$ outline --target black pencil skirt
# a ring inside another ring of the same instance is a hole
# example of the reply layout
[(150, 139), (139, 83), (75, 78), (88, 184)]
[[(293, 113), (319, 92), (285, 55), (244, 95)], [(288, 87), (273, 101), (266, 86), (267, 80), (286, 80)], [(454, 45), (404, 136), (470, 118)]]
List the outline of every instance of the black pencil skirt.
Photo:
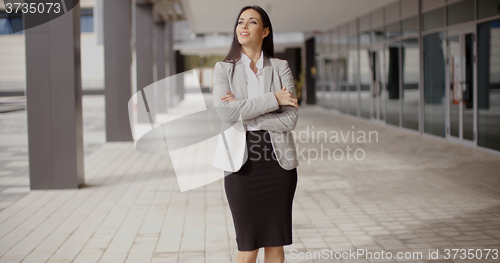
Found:
[(228, 175), (224, 179), (225, 191), (232, 215), (235, 228), (238, 251), (250, 251), (265, 247), (283, 246), (292, 244), (292, 205), (297, 183), (297, 173), (296, 168), (287, 171), (280, 166), (274, 155), (269, 132), (262, 130), (257, 131), (247, 131), (246, 135), (248, 154), (248, 159), (239, 171)]

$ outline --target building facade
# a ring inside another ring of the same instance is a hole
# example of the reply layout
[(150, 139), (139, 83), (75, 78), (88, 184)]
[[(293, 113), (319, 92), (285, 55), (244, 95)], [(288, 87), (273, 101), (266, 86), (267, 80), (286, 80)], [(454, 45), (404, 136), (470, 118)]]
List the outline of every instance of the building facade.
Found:
[(402, 0), (376, 10), (315, 36), (316, 62), (316, 97), (318, 105), (346, 114), (429, 136), (441, 138), (461, 144), (496, 152), (500, 151), (500, 0)]

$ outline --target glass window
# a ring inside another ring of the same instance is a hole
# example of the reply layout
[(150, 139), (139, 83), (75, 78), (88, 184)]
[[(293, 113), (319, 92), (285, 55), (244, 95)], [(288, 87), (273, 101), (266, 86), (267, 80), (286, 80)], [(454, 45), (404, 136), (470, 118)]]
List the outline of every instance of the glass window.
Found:
[(338, 81), (339, 77), (338, 74), (338, 70), (339, 60), (337, 59), (333, 59), (332, 62), (332, 78), (330, 82), (331, 87), (331, 91), (326, 95), (328, 102), (328, 108), (335, 108), (335, 93), (338, 89)]
[(418, 34), (418, 17), (416, 16), (409, 18), (402, 21), (402, 35), (405, 36), (415, 35)]
[(315, 36), (315, 49), (316, 55), (325, 53), (324, 52), (323, 49), (323, 38), (324, 38), (323, 34), (318, 34), (316, 35)]
[(340, 83), (345, 79), (344, 75), (345, 69), (345, 61), (341, 58), (340, 53), (341, 43), (337, 33), (337, 37), (333, 39), (333, 55), (335, 59), (334, 76), (334, 81), (333, 79), (334, 84), (333, 91), (333, 107), (336, 109), (340, 110)]
[(81, 21), (80, 19), (81, 25), (81, 31), (82, 33), (87, 32), (94, 32), (94, 26), (93, 19), (93, 15), (84, 15), (86, 16), (81, 16)]
[(462, 79), (462, 57), (462, 48), (459, 34), (454, 36), (450, 36), (448, 40), (448, 46), (449, 54), (448, 52), (449, 63), (449, 88), (448, 86), (450, 96), (449, 97), (449, 134), (455, 137), (459, 137), (460, 119), (459, 115), (460, 111), (459, 103), (462, 99), (458, 97), (456, 93), (462, 94), (459, 90), (463, 88), (461, 83)]
[(324, 35), (323, 42), (324, 50), (323, 50), (325, 55), (327, 55), (331, 54), (331, 41), (332, 37), (331, 32), (326, 32)]
[(402, 127), (403, 127), (419, 131), (419, 100), (420, 96), (419, 87), (420, 65), (419, 46), (418, 38), (411, 38), (402, 41), (401, 45), (402, 63), (402, 97), (401, 95), (402, 103)]
[(500, 151), (500, 62), (500, 20), (484, 23), (478, 25), (477, 70), (478, 89), (477, 94), (478, 120), (478, 127), (477, 142), (479, 146), (485, 147)]
[(424, 36), (423, 44), (424, 46), (423, 53), (424, 51), (424, 81), (423, 85), (424, 89), (424, 132), (444, 137), (445, 135), (445, 63), (445, 56), (444, 52), (445, 46), (445, 36), (444, 32), (439, 32)]
[(334, 65), (334, 61), (330, 58), (325, 58), (324, 61), (324, 67), (323, 71), (324, 77), (322, 98), (323, 104), (323, 106), (327, 108), (331, 108), (332, 106), (332, 100), (331, 95), (333, 79)]
[(390, 24), (386, 26), (386, 38), (388, 39), (395, 38), (400, 36), (400, 22), (395, 22), (397, 23)]
[(349, 53), (348, 38), (341, 38), (340, 43), (340, 54), (341, 60), (345, 61), (344, 67), (340, 69), (343, 77), (341, 78), (340, 83), (340, 91), (338, 100), (338, 106), (340, 111), (344, 113), (348, 113), (349, 109), (348, 85), (348, 79), (350, 75), (349, 69)]
[(399, 119), (400, 107), (399, 98), (400, 100), (399, 75), (400, 64), (399, 57), (399, 42), (394, 42), (386, 44), (386, 55), (387, 59), (386, 61), (387, 65), (386, 78), (386, 123), (394, 125), (399, 126)]
[(478, 19), (480, 19), (498, 15), (500, 15), (500, 0), (478, 0)]
[(81, 9), (80, 12), (80, 16), (81, 32), (94, 32), (93, 12), (93, 9)]
[(384, 27), (380, 27), (372, 30), (372, 41), (375, 43), (380, 42), (385, 40), (385, 29)]
[(453, 25), (470, 21), (474, 20), (474, 0), (467, 0), (454, 4), (453, 4), (447, 7), (447, 19), (448, 25)]
[(369, 119), (370, 117), (371, 98), (370, 93), (370, 87), (372, 83), (372, 78), (373, 76), (371, 66), (371, 56), (370, 52), (371, 38), (369, 32), (365, 32), (360, 34), (359, 40), (360, 48), (359, 54), (360, 68), (360, 104), (361, 111), (360, 113), (361, 117)]
[[(25, 31), (22, 31), (23, 21), (21, 17), (13, 17), (11, 18), (0, 18), (0, 35), (8, 34), (21, 34)], [(14, 33), (13, 33), (12, 28), (13, 28), (18, 32)]]
[[(457, 35), (449, 36), (448, 41), (448, 62), (449, 68), (448, 72), (449, 76), (448, 87), (449, 92), (448, 101), (448, 114), (449, 118), (448, 135), (458, 138), (462, 135), (462, 139), (473, 140), (474, 114), (474, 100), (472, 84), (474, 83), (473, 70), (473, 34), (465, 34), (463, 35)], [(461, 130), (464, 132), (460, 135)]]
[(0, 35), (7, 34), (11, 34), (12, 32), (8, 18), (0, 18)]
[(333, 60), (329, 58), (325, 58), (324, 63), (324, 81), (325, 81), (327, 85), (326, 91), (329, 91), (329, 87), (328, 82), (331, 82), (333, 79)]
[(316, 71), (314, 75), (315, 79), (316, 91), (316, 103), (319, 105), (324, 106), (323, 103), (323, 83), (324, 79), (323, 70), (323, 64), (324, 60), (320, 57), (323, 55), (323, 34), (318, 34), (314, 36), (315, 54), (315, 67)]
[(373, 88), (373, 94), (374, 96), (372, 100), (374, 104), (373, 112), (374, 116), (373, 117), (381, 121), (384, 121), (386, 117), (385, 112), (386, 106), (385, 93), (385, 89), (387, 81), (387, 75), (389, 64), (388, 60), (389, 56), (389, 52), (384, 48), (382, 48), (372, 53), (374, 64), (374, 68), (376, 83)]
[(319, 58), (316, 59), (316, 64), (315, 66), (317, 71), (315, 76), (316, 78), (316, 92), (317, 104), (325, 107), (323, 97), (324, 91), (324, 87), (323, 83), (324, 81), (323, 70), (323, 66), (324, 60)]
[(349, 37), (349, 73), (348, 88), (349, 92), (347, 94), (349, 102), (349, 106), (350, 108), (349, 113), (352, 115), (357, 115), (358, 103), (358, 95), (357, 91), (358, 77), (358, 42), (357, 35)]
[(446, 26), (445, 25), (445, 8), (440, 8), (423, 14), (423, 25), (424, 31), (433, 29)]

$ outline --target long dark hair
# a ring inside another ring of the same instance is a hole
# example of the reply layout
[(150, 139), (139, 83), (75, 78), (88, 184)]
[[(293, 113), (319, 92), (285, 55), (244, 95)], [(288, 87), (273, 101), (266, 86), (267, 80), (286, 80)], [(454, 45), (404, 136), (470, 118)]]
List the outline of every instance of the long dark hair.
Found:
[(233, 32), (233, 39), (229, 53), (223, 61), (226, 62), (230, 62), (234, 64), (236, 62), (241, 58), (241, 45), (238, 41), (238, 37), (236, 33), (236, 29), (238, 25), (239, 18), (244, 11), (248, 9), (252, 9), (256, 11), (260, 14), (264, 28), (269, 27), (269, 34), (265, 37), (263, 41), (262, 48), (264, 56), (271, 58), (274, 58), (273, 30), (268, 14), (260, 6), (254, 5), (252, 6), (246, 6), (242, 8), (237, 17), (236, 20)]

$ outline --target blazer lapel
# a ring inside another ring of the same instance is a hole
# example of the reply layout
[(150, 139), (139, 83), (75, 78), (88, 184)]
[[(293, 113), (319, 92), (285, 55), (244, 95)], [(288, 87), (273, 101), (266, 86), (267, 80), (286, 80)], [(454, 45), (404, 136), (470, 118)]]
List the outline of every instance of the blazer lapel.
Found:
[(248, 96), (246, 88), (246, 75), (244, 70), (244, 66), (241, 58), (240, 60), (236, 62), (234, 70), (233, 83), (233, 88), (238, 91), (234, 91), (234, 92), (238, 92), (239, 94), (243, 95), (244, 99), (248, 99)]
[(273, 68), (269, 58), (265, 56), (264, 55), (263, 72), (263, 78), (264, 92), (271, 92), (272, 90), (271, 84), (273, 76)]

